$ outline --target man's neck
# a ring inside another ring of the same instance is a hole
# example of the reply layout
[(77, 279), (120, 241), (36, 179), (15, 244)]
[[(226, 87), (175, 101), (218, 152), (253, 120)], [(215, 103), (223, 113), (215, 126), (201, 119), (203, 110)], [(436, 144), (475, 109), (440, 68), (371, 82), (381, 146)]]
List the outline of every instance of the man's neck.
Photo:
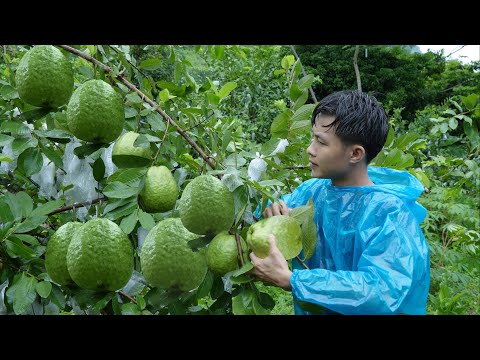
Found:
[(342, 178), (332, 179), (332, 184), (335, 186), (371, 186), (375, 185), (372, 180), (368, 177), (367, 167), (363, 167), (361, 168), (353, 169), (353, 171), (348, 174), (349, 175)]

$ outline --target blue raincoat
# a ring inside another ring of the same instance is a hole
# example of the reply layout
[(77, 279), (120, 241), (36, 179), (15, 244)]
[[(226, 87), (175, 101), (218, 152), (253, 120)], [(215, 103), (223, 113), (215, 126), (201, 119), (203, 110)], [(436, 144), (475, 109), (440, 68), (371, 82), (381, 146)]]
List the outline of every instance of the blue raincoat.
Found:
[[(281, 197), (291, 209), (306, 204), (311, 197), (315, 207), (314, 221), (317, 227), (317, 241), (314, 255), (304, 262), (310, 270), (305, 269), (297, 259), (292, 260), (291, 286), (296, 314), (309, 314), (316, 313), (315, 309), (328, 309), (319, 313), (362, 314), (425, 314), (430, 281), (429, 248), (420, 226), (426, 215), (426, 209), (415, 201), (425, 189), (420, 181), (406, 171), (377, 167), (368, 167), (368, 175), (376, 186), (333, 186), (330, 179), (314, 178), (304, 182), (290, 194)], [(299, 257), (303, 259), (303, 250)]]

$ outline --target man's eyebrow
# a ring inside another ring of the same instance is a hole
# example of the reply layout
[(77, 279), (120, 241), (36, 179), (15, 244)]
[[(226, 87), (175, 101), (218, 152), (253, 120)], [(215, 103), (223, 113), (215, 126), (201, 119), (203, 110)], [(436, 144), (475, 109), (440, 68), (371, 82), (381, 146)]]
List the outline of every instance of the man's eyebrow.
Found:
[(322, 133), (317, 132), (313, 132), (313, 135), (319, 138), (323, 141), (326, 141), (326, 138), (322, 135), (320, 134)]

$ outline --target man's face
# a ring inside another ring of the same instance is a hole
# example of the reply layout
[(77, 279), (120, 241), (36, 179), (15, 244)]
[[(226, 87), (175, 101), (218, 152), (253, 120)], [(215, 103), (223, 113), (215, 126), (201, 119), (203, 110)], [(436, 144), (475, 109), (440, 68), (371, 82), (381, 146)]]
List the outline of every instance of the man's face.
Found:
[(310, 145), (307, 149), (307, 154), (309, 155), (310, 165), (312, 172), (312, 176), (316, 178), (328, 178), (333, 180), (344, 179), (348, 173), (350, 156), (348, 151), (350, 147), (343, 144), (338, 136), (336, 136), (334, 127), (323, 127), (335, 121), (333, 116), (321, 115), (317, 117), (315, 124), (312, 129), (312, 141)]

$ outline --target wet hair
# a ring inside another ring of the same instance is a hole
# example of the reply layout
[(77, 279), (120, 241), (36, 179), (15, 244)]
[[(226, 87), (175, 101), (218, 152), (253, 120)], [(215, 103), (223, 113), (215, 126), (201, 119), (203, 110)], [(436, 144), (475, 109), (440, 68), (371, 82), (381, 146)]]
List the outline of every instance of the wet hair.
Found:
[(380, 103), (373, 97), (357, 90), (347, 90), (333, 93), (325, 97), (318, 103), (313, 112), (311, 120), (314, 127), (318, 115), (334, 116), (334, 121), (325, 127), (335, 127), (335, 133), (345, 145), (359, 144), (365, 148), (367, 165), (378, 154), (385, 144), (389, 128), (388, 118), (384, 109)]

